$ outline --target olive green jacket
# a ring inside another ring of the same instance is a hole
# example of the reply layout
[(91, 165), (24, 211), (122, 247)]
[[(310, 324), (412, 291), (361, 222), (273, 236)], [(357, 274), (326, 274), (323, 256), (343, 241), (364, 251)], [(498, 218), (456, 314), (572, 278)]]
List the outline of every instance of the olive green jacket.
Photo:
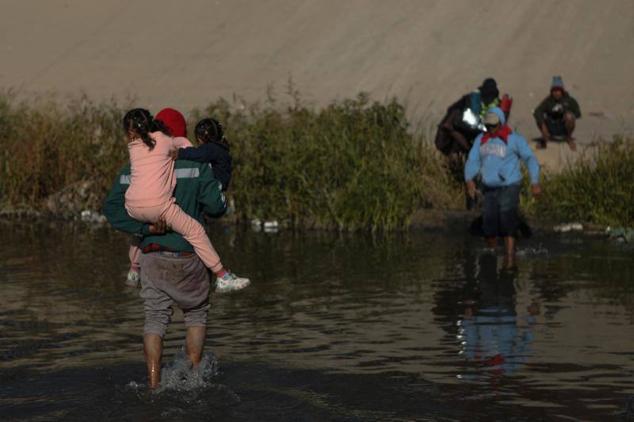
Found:
[[(189, 215), (202, 223), (205, 213), (215, 217), (225, 213), (227, 206), (225, 197), (221, 189), (221, 184), (215, 177), (209, 164), (182, 160), (177, 160), (175, 164), (175, 173), (177, 180), (174, 196), (178, 205)], [(130, 183), (130, 164), (122, 168), (116, 178), (103, 206), (103, 213), (111, 225), (116, 229), (138, 237), (141, 249), (151, 243), (158, 244), (169, 250), (178, 252), (193, 251), (193, 247), (179, 234), (173, 231), (162, 235), (151, 235), (148, 230), (149, 225), (133, 219), (129, 216), (125, 208), (125, 193)]]
[(533, 115), (539, 127), (543, 123), (546, 116), (550, 115), (557, 105), (560, 104), (563, 108), (563, 112), (572, 112), (576, 118), (581, 118), (581, 113), (580, 108), (576, 100), (566, 92), (558, 102), (550, 95), (544, 99), (534, 111)]

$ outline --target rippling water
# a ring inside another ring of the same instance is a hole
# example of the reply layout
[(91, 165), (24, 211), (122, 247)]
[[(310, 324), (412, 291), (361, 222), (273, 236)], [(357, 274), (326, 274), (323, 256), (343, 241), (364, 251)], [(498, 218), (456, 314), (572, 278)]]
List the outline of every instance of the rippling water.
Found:
[(518, 272), (501, 271), (501, 257), (482, 248), (477, 239), (444, 233), (421, 233), (386, 237), (273, 234), (218, 230), (212, 239), (229, 267), (253, 280), (251, 288), (231, 295), (213, 295), (204, 374), (186, 374), (181, 350), (184, 336), (181, 314), (177, 311), (166, 337), (164, 388), (157, 394), (147, 393), (141, 345), (143, 314), (138, 292), (123, 285), (127, 264), (126, 238), (105, 228), (90, 230), (86, 226), (54, 223), (47, 225), (2, 225), (0, 236), (0, 419), (189, 420), (193, 419), (268, 420), (533, 420), (537, 418), (602, 420), (634, 418), (634, 249), (597, 239), (574, 237), (540, 237), (521, 244)]

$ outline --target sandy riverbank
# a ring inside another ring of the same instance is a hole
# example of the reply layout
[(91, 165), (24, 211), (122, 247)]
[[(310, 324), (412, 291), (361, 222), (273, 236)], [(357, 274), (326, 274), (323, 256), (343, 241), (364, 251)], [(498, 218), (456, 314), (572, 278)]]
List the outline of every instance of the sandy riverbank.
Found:
[[(407, 103), (411, 120), (431, 127), (451, 102), (478, 85), (485, 76), (496, 76), (503, 92), (509, 92), (515, 100), (511, 123), (529, 139), (538, 134), (532, 123), (531, 111), (547, 92), (552, 74), (560, 74), (581, 105), (585, 117), (579, 122), (578, 141), (582, 148), (596, 138), (634, 132), (634, 3), (628, 0), (549, 2), (534, 0), (507, 2), (499, 0), (468, 1), (416, 0), (381, 1), (377, 0), (321, 1), (278, 0), (267, 2), (240, 0), (190, 0), (184, 3), (142, 0), (133, 2), (86, 0), (51, 0), (46, 2), (2, 0), (0, 55), (3, 64), (0, 74), (0, 88), (16, 88), (22, 96), (52, 91), (63, 95), (85, 92), (92, 98), (135, 98), (134, 103), (156, 109), (167, 105), (187, 110), (207, 104), (219, 96), (243, 98), (249, 102), (266, 98), (269, 86), (282, 98), (291, 77), (304, 99), (318, 106), (365, 91), (378, 99), (395, 95)], [(553, 168), (570, 158), (557, 146), (539, 156)]]

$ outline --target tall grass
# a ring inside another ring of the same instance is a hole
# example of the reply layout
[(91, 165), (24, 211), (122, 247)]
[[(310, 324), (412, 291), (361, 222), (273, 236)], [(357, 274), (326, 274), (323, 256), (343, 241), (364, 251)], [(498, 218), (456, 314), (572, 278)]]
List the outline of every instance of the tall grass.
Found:
[(537, 213), (559, 220), (588, 222), (604, 225), (634, 227), (634, 139), (617, 138), (611, 143), (601, 144), (597, 152), (567, 167), (560, 173), (544, 178), (544, 198), (536, 203)]
[[(411, 215), (418, 207), (453, 206), (459, 195), (444, 167), (443, 161), (432, 148), (410, 133), (403, 106), (394, 100), (384, 103), (370, 102), (366, 95), (355, 99), (334, 103), (320, 110), (309, 108), (296, 101), (291, 106), (281, 107), (272, 102), (240, 109), (221, 99), (197, 114), (214, 115), (224, 123), (232, 146), (234, 173), (230, 194), (235, 199), (238, 215), (244, 219), (255, 218), (284, 220), (292, 225), (334, 228), (342, 230), (366, 229), (393, 229), (406, 226)], [(63, 106), (54, 101), (43, 101), (15, 103), (7, 95), (0, 97), (0, 141), (4, 147), (0, 153), (0, 201), (4, 207), (23, 207), (39, 209), (47, 197), (76, 182), (88, 180), (101, 197), (105, 195), (118, 169), (128, 158), (119, 123), (124, 110), (116, 104), (96, 104), (83, 96)]]
[[(334, 103), (318, 111), (307, 108), (298, 102), (281, 111), (271, 106), (255, 106), (243, 111), (232, 111), (226, 102), (218, 102), (207, 108), (203, 114), (218, 116), (225, 123), (236, 159), (232, 189), (239, 209), (244, 216), (268, 219), (275, 218), (289, 220), (293, 225), (328, 227), (340, 229), (376, 228), (393, 229), (407, 225), (409, 218), (418, 207), (445, 206), (452, 205), (457, 194), (438, 154), (409, 132), (404, 108), (394, 100), (384, 103), (370, 102), (367, 96), (361, 95), (355, 99)], [(437, 189), (440, 184), (446, 189)]]
[(28, 102), (14, 102), (10, 92), (0, 96), (0, 192), (0, 202), (5, 207), (40, 209), (44, 198), (78, 181), (90, 181), (98, 192), (106, 192), (118, 167), (128, 159), (120, 128), (121, 110), (116, 104), (96, 104), (85, 97), (76, 98), (63, 106), (51, 99)]
[[(449, 173), (444, 160), (424, 137), (412, 130), (405, 116), (404, 107), (396, 101), (372, 102), (365, 94), (318, 109), (308, 107), (294, 94), (290, 105), (281, 106), (274, 101), (246, 106), (238, 106), (221, 99), (202, 110), (192, 110), (193, 121), (202, 116), (214, 116), (225, 124), (234, 159), (234, 173), (229, 196), (235, 200), (237, 215), (242, 219), (277, 219), (296, 227), (315, 227), (345, 230), (390, 230), (407, 226), (411, 216), (418, 208), (457, 209), (462, 207), (462, 183)], [(64, 103), (50, 99), (18, 103), (10, 93), (3, 93), (0, 99), (0, 208), (43, 210), (48, 197), (76, 184), (88, 182), (91, 195), (73, 209), (98, 208), (118, 170), (128, 159), (120, 123), (124, 109), (116, 103), (95, 103), (84, 96)], [(602, 147), (597, 154), (555, 175), (545, 175), (543, 199), (527, 202), (528, 209), (541, 217), (634, 227), (634, 141), (622, 139)]]

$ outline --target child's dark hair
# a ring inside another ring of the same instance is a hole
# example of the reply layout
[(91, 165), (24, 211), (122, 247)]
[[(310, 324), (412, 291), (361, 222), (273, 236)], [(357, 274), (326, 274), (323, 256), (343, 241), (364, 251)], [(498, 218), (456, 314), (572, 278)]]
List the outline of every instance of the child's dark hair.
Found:
[(198, 122), (195, 128), (195, 136), (200, 142), (207, 143), (213, 142), (222, 143), (226, 144), (227, 142), (224, 136), (224, 129), (220, 122), (215, 119), (211, 118), (205, 118)]
[(132, 131), (138, 135), (151, 150), (155, 147), (155, 141), (148, 135), (151, 132), (161, 131), (167, 135), (171, 134), (161, 121), (155, 120), (148, 110), (140, 108), (130, 110), (126, 113), (123, 119), (123, 127), (126, 132)]

